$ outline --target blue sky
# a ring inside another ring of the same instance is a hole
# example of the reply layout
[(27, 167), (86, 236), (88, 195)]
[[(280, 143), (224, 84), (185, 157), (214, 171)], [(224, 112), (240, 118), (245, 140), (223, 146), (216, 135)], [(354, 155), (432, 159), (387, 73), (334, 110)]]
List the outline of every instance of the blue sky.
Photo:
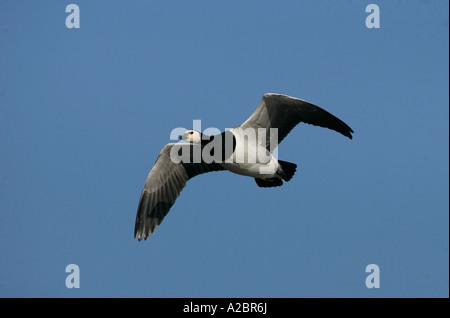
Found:
[[(449, 46), (448, 1), (83, 1), (0, 1), (0, 297), (449, 297)], [(313, 102), (345, 121), (356, 132), (352, 141), (330, 130), (301, 124), (280, 144), (279, 158), (300, 165), (293, 179), (278, 189), (260, 189), (252, 179), (225, 172), (210, 173), (191, 180), (156, 233), (145, 243), (133, 239), (136, 209), (143, 184), (160, 150), (168, 141), (171, 130), (177, 127), (191, 128), (194, 119), (201, 119), (203, 128), (216, 127), (222, 130), (241, 124), (254, 110), (263, 94), (270, 92), (287, 94)], [(380, 29), (367, 29), (365, 7), (374, 2), (380, 7)], [(66, 289), (66, 265), (74, 263), (80, 267), (80, 289)], [(66, 5), (76, 3), (80, 9), (80, 29), (66, 29)], [(379, 265), (381, 289), (368, 289), (365, 285), (367, 264)]]

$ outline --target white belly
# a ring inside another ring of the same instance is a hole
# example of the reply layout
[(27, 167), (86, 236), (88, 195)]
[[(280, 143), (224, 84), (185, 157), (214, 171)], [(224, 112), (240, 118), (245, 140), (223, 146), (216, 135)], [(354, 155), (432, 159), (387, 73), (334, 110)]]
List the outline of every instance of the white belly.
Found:
[(276, 172), (278, 168), (278, 163), (274, 157), (274, 160), (267, 164), (263, 164), (255, 163), (257, 164), (239, 163), (220, 163), (224, 168), (234, 173), (251, 177), (263, 179), (269, 179), (279, 177)]
[(266, 179), (278, 177), (277, 172), (279, 165), (277, 159), (272, 156), (266, 148), (258, 144), (257, 139), (252, 136), (247, 135), (247, 137), (244, 136), (242, 130), (231, 129), (230, 131), (233, 133), (236, 139), (236, 146), (232, 157), (225, 160), (225, 162), (220, 164), (226, 169), (237, 174), (244, 175), (257, 178)]

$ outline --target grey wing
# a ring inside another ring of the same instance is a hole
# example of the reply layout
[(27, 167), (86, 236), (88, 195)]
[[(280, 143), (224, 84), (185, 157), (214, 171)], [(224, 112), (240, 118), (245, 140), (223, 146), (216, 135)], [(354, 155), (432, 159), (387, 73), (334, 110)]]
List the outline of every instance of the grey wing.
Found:
[(208, 172), (214, 171), (225, 170), (219, 164), (213, 163), (208, 164), (203, 162), (193, 163), (192, 156), (188, 160), (184, 160), (178, 163), (171, 159), (171, 152), (176, 144), (179, 151), (183, 148), (189, 147), (192, 154), (194, 145), (188, 144), (178, 144), (172, 143), (164, 146), (146, 180), (140, 199), (137, 212), (134, 235), (138, 240), (147, 239), (161, 223), (180, 194), (189, 179), (197, 175)]
[(255, 112), (240, 126), (242, 129), (251, 128), (266, 128), (266, 148), (269, 149), (270, 143), (270, 128), (278, 128), (278, 139), (276, 145), (280, 143), (296, 125), (301, 122), (331, 129), (336, 131), (351, 139), (353, 131), (348, 125), (330, 113), (319, 107), (306, 101), (288, 96), (279, 94), (265, 94), (261, 100)]

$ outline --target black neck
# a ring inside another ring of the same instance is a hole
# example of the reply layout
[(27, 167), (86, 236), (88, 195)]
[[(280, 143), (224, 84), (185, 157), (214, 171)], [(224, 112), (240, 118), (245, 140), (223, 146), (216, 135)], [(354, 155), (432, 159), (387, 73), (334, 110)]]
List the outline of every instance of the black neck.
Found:
[[(220, 134), (212, 136), (204, 135), (206, 134), (201, 134), (202, 136), (201, 142), (202, 148), (211, 143), (219, 143), (220, 141), (220, 144), (213, 144), (211, 150), (211, 155), (214, 156), (214, 149), (217, 147), (221, 147), (221, 160), (224, 161), (228, 158), (234, 153), (236, 146), (236, 139), (234, 135), (230, 132), (229, 131), (225, 131)], [(229, 145), (229, 139), (232, 138), (232, 149), (226, 149), (227, 147), (227, 142)]]

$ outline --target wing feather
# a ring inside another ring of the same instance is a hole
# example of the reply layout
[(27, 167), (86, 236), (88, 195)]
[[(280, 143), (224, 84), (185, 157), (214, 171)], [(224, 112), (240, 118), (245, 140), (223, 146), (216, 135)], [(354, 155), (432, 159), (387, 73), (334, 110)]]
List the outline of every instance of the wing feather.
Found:
[(215, 171), (224, 170), (224, 168), (218, 164), (214, 163), (208, 164), (203, 162), (197, 163), (184, 162), (176, 163), (170, 159), (171, 148), (175, 145), (182, 147), (190, 147), (190, 153), (193, 153), (191, 144), (176, 144), (172, 143), (164, 146), (146, 180), (140, 199), (136, 216), (135, 231), (135, 236), (138, 240), (147, 239), (161, 223), (178, 197), (185, 186), (187, 181), (197, 175), (208, 172)]
[(252, 128), (256, 129), (261, 128), (267, 129), (266, 134), (266, 148), (270, 150), (270, 128), (278, 128), (278, 135), (277, 146), (284, 139), (295, 126), (301, 122), (322, 127), (331, 129), (336, 131), (351, 139), (353, 131), (350, 127), (338, 118), (321, 108), (306, 101), (285, 95), (277, 94), (265, 94), (262, 98), (258, 106), (254, 112), (240, 127), (244, 129), (248, 128)]

